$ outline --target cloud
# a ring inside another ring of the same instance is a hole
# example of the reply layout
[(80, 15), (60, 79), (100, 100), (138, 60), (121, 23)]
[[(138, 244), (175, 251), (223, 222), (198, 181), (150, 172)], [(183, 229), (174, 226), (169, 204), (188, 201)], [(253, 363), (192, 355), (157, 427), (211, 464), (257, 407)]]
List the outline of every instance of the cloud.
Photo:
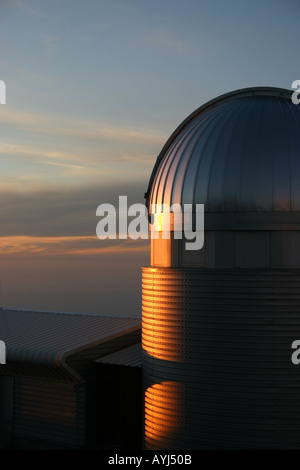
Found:
[(178, 35), (170, 31), (166, 30), (161, 30), (157, 29), (155, 30), (145, 29), (138, 34), (138, 41), (151, 45), (159, 49), (159, 51), (165, 50), (165, 51), (174, 53), (180, 55), (184, 55), (190, 52), (190, 46), (188, 42), (178, 37)]
[[(64, 184), (75, 185), (80, 181), (86, 181), (95, 182), (96, 179), (102, 176), (113, 178), (119, 172), (122, 164), (122, 172), (132, 175), (137, 172), (143, 172), (144, 165), (154, 165), (155, 161), (155, 154), (144, 155), (139, 153), (138, 149), (134, 149), (132, 154), (123, 154), (112, 149), (108, 149), (104, 152), (100, 152), (95, 149), (79, 149), (75, 146), (67, 151), (63, 148), (49, 148), (36, 145), (20, 144), (5, 142), (0, 142), (0, 156), (3, 156), (0, 162), (0, 166), (2, 170), (2, 175), (9, 173), (10, 180), (17, 184), (26, 184), (32, 186), (51, 185), (54, 179), (62, 178), (64, 175)], [(20, 159), (28, 160), (28, 164), (22, 162)], [(47, 171), (47, 167), (52, 168), (51, 172)], [(1, 181), (1, 186), (7, 182)], [(137, 162), (139, 165), (132, 165)]]
[(154, 165), (155, 163), (156, 157), (152, 155), (141, 155), (135, 156), (137, 155), (124, 154), (123, 157), (124, 160), (132, 162), (141, 163), (149, 165)]
[(112, 125), (107, 123), (88, 120), (77, 119), (66, 117), (49, 116), (30, 113), (16, 109), (6, 105), (6, 107), (1, 109), (0, 122), (16, 126), (24, 130), (30, 130), (36, 133), (48, 134), (60, 136), (64, 136), (102, 140), (109, 140), (134, 143), (139, 143), (147, 145), (153, 145), (161, 147), (165, 141), (167, 136), (155, 129), (150, 129), (141, 127), (141, 129), (124, 126), (120, 126)]
[(68, 171), (69, 176), (73, 175), (80, 176), (84, 176), (93, 177), (107, 174), (112, 172), (107, 171), (103, 171), (98, 168), (85, 166), (75, 165), (75, 164), (59, 162), (55, 161), (45, 161), (41, 160), (40, 162), (42, 165), (55, 166), (55, 167), (67, 169)]
[(58, 151), (50, 151), (44, 148), (32, 146), (18, 144), (14, 144), (2, 142), (0, 142), (0, 154), (24, 156), (30, 158), (40, 158), (41, 156), (56, 159), (62, 159), (60, 158), (66, 159), (73, 158), (70, 154)]
[(86, 184), (75, 187), (58, 187), (44, 188), (40, 187), (32, 191), (12, 184), (0, 189), (0, 236), (4, 237), (11, 236), (54, 237), (96, 236), (96, 225), (100, 219), (96, 216), (96, 209), (100, 203), (112, 203), (118, 210), (119, 196), (128, 195), (128, 206), (134, 203), (143, 203), (147, 182), (137, 181), (125, 181), (113, 180), (95, 184)]
[[(90, 152), (87, 159), (85, 152), (76, 150), (68, 152), (23, 144), (14, 144), (2, 142), (0, 145), (0, 156), (3, 156), (0, 162), (2, 173), (10, 175), (7, 180), (1, 182), (1, 187), (10, 180), (14, 185), (23, 184), (34, 186), (49, 185), (53, 184), (53, 180), (64, 177), (64, 181), (62, 184), (74, 184), (81, 180), (95, 181), (95, 179), (105, 175), (106, 177), (115, 173), (112, 165), (110, 165), (97, 154)], [(28, 162), (23, 162), (19, 159), (24, 159)], [(53, 171), (47, 171), (52, 167)], [(112, 158), (109, 162), (114, 162)], [(117, 160), (121, 161), (122, 157)]]
[(50, 237), (17, 236), (10, 236), (6, 237), (0, 237), (0, 254), (3, 255), (27, 255), (31, 254), (42, 255), (79, 255), (114, 254), (121, 252), (130, 251), (134, 250), (136, 252), (149, 250), (149, 244), (148, 240), (100, 240), (95, 236)]

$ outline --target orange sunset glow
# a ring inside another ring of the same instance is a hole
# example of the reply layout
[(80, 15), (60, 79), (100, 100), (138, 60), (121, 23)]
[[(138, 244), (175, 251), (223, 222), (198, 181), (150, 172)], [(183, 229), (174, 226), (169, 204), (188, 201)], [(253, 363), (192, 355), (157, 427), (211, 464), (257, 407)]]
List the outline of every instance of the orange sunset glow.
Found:
[(141, 244), (129, 239), (124, 242), (124, 240), (116, 241), (116, 244), (108, 244), (100, 246), (98, 238), (94, 236), (45, 237), (23, 236), (8, 236), (4, 237), (0, 237), (0, 255), (25, 254), (53, 254), (57, 255), (62, 254), (78, 255), (82, 254), (89, 255), (105, 253), (115, 253), (134, 250), (140, 252), (149, 251), (148, 243)]

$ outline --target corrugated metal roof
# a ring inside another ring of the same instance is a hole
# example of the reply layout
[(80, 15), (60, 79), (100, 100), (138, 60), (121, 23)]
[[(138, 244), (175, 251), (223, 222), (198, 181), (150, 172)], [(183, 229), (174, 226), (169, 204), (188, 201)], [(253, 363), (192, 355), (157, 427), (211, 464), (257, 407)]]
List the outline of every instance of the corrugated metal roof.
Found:
[(291, 102), (292, 91), (279, 88), (265, 87), (254, 87), (235, 91), (221, 96), (205, 104), (192, 113), (173, 133), (162, 149), (152, 173), (146, 195), (148, 204), (205, 204), (205, 212), (276, 211), (300, 211), (300, 107)]
[[(11, 362), (31, 363), (46, 366), (54, 366), (62, 368), (76, 377), (76, 371), (70, 369), (70, 365), (66, 363), (66, 358), (77, 353), (102, 344), (106, 345), (117, 338), (140, 329), (141, 320), (135, 318), (113, 317), (97, 315), (70, 313), (21, 310), (2, 308), (0, 312), (0, 338), (6, 343), (6, 361), (8, 366)], [(98, 357), (101, 356), (101, 348), (98, 348)], [(103, 347), (104, 354), (107, 354), (107, 348)]]
[(99, 363), (127, 366), (136, 367), (142, 367), (142, 347), (140, 342), (136, 344), (128, 347), (121, 350), (98, 359), (94, 362)]

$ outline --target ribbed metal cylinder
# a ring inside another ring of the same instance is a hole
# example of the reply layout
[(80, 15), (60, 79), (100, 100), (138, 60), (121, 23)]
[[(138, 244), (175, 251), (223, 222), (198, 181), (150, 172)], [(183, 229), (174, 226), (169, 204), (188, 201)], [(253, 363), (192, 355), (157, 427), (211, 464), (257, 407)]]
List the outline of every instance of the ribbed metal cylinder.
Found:
[(145, 400), (145, 448), (150, 449), (203, 449), (300, 448), (300, 366), (293, 365), (291, 358), (293, 351), (291, 347), (294, 340), (300, 339), (300, 269), (287, 270), (237, 269), (197, 269), (143, 268), (142, 297), (142, 333)]

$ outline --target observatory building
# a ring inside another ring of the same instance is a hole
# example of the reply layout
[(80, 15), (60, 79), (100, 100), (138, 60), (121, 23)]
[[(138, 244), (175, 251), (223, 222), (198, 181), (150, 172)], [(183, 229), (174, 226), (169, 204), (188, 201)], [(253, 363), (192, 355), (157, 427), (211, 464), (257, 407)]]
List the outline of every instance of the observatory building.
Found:
[(198, 205), (204, 204), (204, 246), (198, 250), (185, 250), (185, 237), (176, 238), (173, 230), (169, 239), (164, 239), (156, 226), (151, 229), (158, 231), (158, 239), (151, 239), (151, 266), (142, 268), (142, 335), (145, 424), (144, 437), (146, 449), (191, 449), (300, 448), (300, 367), (292, 362), (292, 343), (300, 338), (300, 107), (291, 102), (292, 91), (277, 88), (256, 87), (233, 91), (210, 101), (193, 112), (173, 133), (158, 156), (145, 197), (150, 216), (154, 204), (158, 214), (164, 214), (164, 205), (189, 204), (194, 215)]

